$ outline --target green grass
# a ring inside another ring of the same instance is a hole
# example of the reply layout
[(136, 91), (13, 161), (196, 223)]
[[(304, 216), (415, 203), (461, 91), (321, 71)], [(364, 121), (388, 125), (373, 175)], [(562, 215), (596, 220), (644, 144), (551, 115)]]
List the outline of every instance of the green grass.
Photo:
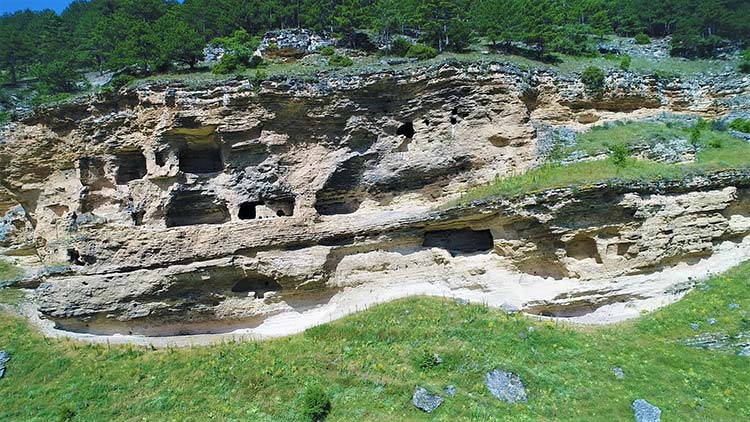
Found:
[(22, 270), (16, 266), (11, 264), (4, 261), (0, 261), (0, 282), (9, 281), (15, 279), (23, 274)]
[[(623, 144), (631, 146), (648, 144), (652, 145), (656, 143), (678, 139), (689, 140), (691, 135), (692, 126), (678, 123), (648, 122), (630, 122), (626, 123), (618, 122), (614, 124), (595, 126), (588, 132), (578, 135), (576, 146), (559, 151), (564, 154), (577, 150), (585, 151), (590, 154), (594, 154), (607, 151), (607, 146), (615, 144)], [(742, 149), (750, 150), (750, 146), (725, 132), (706, 129), (701, 131), (701, 135), (698, 141), (700, 145), (707, 146), (713, 140), (718, 139), (722, 146), (726, 145), (729, 150)]]
[[(589, 184), (613, 181), (651, 181), (661, 179), (677, 180), (691, 176), (726, 169), (747, 169), (750, 165), (750, 144), (723, 132), (706, 129), (702, 131), (698, 140), (699, 150), (694, 163), (672, 164), (643, 160), (629, 159), (626, 168), (615, 166), (611, 159), (579, 162), (565, 166), (551, 162), (522, 174), (494, 180), (492, 183), (470, 189), (457, 200), (443, 206), (459, 205), (490, 197), (509, 197), (553, 188), (578, 187)], [(552, 155), (559, 160), (574, 151), (584, 151), (592, 155), (608, 151), (609, 146), (619, 144), (633, 146), (639, 144), (653, 144), (674, 139), (690, 139), (690, 127), (654, 122), (633, 122), (599, 127), (579, 136), (576, 146), (557, 149)]]
[[(0, 345), (12, 355), (4, 380), (0, 380), (0, 419), (9, 421), (100, 420), (219, 420), (300, 421), (305, 385), (322, 385), (333, 402), (329, 421), (429, 420), (446, 421), (496, 420), (529, 421), (597, 421), (632, 420), (631, 401), (643, 397), (663, 410), (664, 420), (747, 420), (750, 416), (750, 359), (725, 352), (698, 350), (682, 345), (679, 341), (704, 331), (732, 333), (750, 330), (750, 265), (744, 264), (724, 275), (716, 277), (678, 303), (632, 322), (605, 327), (579, 327), (536, 320), (476, 305), (467, 306), (435, 298), (412, 298), (383, 305), (292, 337), (265, 342), (233, 343), (201, 348), (157, 350), (134, 347), (92, 345), (44, 338), (21, 319), (4, 313), (0, 318)], [(483, 374), (498, 367), (517, 373), (527, 385), (529, 403), (509, 406), (492, 397), (483, 384)], [(459, 391), (430, 416), (411, 406), (410, 399), (417, 384), (438, 392), (452, 383)], [(425, 353), (438, 353), (444, 362), (437, 365), (419, 365)], [(627, 378), (618, 381), (611, 368), (621, 366)], [(692, 322), (701, 323), (699, 332), (690, 329)], [(717, 318), (717, 325), (707, 325), (706, 318)], [(729, 303), (740, 303), (740, 309), (729, 310)]]

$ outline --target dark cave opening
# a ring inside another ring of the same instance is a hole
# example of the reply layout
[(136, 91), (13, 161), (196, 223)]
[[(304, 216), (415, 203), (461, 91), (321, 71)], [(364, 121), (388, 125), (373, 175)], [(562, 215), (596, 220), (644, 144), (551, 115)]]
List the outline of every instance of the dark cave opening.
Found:
[(166, 227), (187, 226), (201, 224), (221, 224), (230, 220), (229, 212), (224, 202), (211, 195), (207, 195), (199, 191), (178, 192), (171, 200), (166, 209)]
[(409, 139), (413, 138), (413, 137), (416, 133), (412, 122), (408, 122), (403, 124), (402, 124), (397, 130), (396, 134), (399, 135), (404, 136)]
[(257, 218), (257, 207), (264, 204), (262, 202), (246, 202), (241, 204), (238, 213), (238, 218), (241, 220), (252, 220)]
[(466, 228), (466, 229), (440, 230), (425, 233), (423, 244), (424, 247), (435, 247), (447, 250), (453, 254), (462, 253), (474, 253), (492, 250), (494, 247), (494, 242), (490, 230), (474, 230)]
[(139, 151), (135, 151), (133, 152), (129, 152), (117, 154), (115, 158), (116, 171), (115, 174), (115, 182), (119, 185), (124, 185), (131, 181), (141, 179), (147, 175), (147, 168), (146, 159), (143, 153)]
[(255, 298), (262, 299), (266, 293), (281, 290), (283, 287), (272, 278), (260, 275), (257, 275), (252, 277), (246, 278), (241, 280), (234, 285), (231, 290), (234, 293), (246, 293), (253, 292)]
[(187, 173), (200, 174), (205, 174), (214, 173), (222, 171), (224, 166), (219, 145), (213, 141), (207, 142), (189, 142), (184, 148), (180, 150), (179, 157), (179, 166), (180, 170)]

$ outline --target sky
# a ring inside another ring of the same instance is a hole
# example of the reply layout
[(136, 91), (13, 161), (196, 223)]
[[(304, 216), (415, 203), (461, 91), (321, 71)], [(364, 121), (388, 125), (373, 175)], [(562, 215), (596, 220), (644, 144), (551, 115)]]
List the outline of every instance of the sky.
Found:
[(51, 9), (59, 13), (68, 5), (73, 2), (71, 0), (0, 0), (0, 15), (9, 12), (14, 12), (18, 10), (23, 10), (27, 9), (36, 10)]
[(63, 11), (73, 0), (0, 0), (0, 14), (28, 9), (35, 10), (51, 9), (59, 13)]

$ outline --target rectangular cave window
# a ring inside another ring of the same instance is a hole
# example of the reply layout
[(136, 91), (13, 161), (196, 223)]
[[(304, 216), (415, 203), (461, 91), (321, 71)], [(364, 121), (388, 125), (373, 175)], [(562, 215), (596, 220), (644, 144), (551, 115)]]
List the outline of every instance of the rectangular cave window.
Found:
[(423, 247), (435, 247), (444, 249), (450, 252), (454, 255), (458, 253), (473, 253), (492, 250), (494, 246), (494, 242), (490, 230), (480, 230), (478, 231), (466, 228), (467, 229), (458, 229), (433, 231), (425, 233)]
[(205, 194), (199, 191), (191, 191), (187, 192), (179, 192), (174, 195), (166, 208), (166, 222), (167, 227), (185, 226), (203, 224), (221, 224), (230, 220), (229, 212), (224, 202), (218, 199), (214, 196)]
[(240, 204), (238, 215), (239, 220), (265, 219), (277, 217), (285, 217), (292, 216), (294, 212), (295, 199), (290, 199), (286, 200), (277, 200), (259, 201), (247, 202)]
[(124, 185), (131, 181), (141, 179), (146, 176), (147, 172), (146, 158), (142, 152), (135, 151), (133, 152), (129, 152), (117, 154), (115, 157), (116, 172), (115, 170), (115, 180), (118, 185)]
[(219, 145), (213, 140), (207, 141), (190, 141), (180, 150), (179, 157), (179, 166), (180, 170), (186, 173), (201, 174), (206, 174), (219, 172), (223, 170), (224, 166)]
[(258, 218), (257, 207), (263, 205), (263, 202), (247, 202), (241, 204), (239, 209), (238, 218), (241, 220), (252, 220)]

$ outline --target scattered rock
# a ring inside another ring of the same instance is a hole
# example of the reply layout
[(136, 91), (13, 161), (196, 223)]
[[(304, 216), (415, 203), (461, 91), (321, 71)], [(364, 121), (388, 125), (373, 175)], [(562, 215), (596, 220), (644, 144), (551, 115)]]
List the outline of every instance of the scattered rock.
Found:
[(690, 326), (691, 329), (695, 331), (699, 329), (699, 324), (695, 323), (691, 323)]
[(515, 374), (498, 369), (493, 370), (485, 375), (485, 383), (490, 392), (497, 398), (508, 403), (523, 403), (527, 402), (526, 389), (521, 379)]
[(5, 365), (10, 359), (10, 355), (5, 351), (0, 351), (0, 379), (2, 379), (4, 375), (5, 369)]
[(740, 306), (740, 305), (736, 303), (733, 303), (729, 304), (729, 309), (732, 310), (738, 309)]
[(708, 318), (707, 320), (708, 324), (713, 325), (717, 324), (717, 320), (714, 318)]
[(464, 305), (464, 306), (469, 304), (470, 302), (466, 299), (461, 298), (457, 298), (456, 300), (455, 298), (456, 303), (460, 305)]
[(455, 396), (455, 395), (457, 391), (456, 387), (453, 385), (447, 385), (444, 390), (447, 395), (451, 397)]
[(637, 399), (632, 403), (632, 407), (634, 411), (635, 417), (637, 422), (660, 422), (661, 410), (657, 407), (652, 405), (645, 400), (641, 399)]
[(621, 368), (617, 367), (616, 367), (612, 369), (617, 379), (624, 379), (625, 377), (624, 372)]
[(697, 335), (694, 337), (683, 341), (683, 344), (692, 347), (708, 350), (715, 350), (741, 354), (745, 349), (750, 348), (750, 333), (746, 332), (742, 332), (732, 336), (722, 333), (709, 333)]
[(443, 397), (429, 393), (425, 388), (421, 387), (417, 387), (414, 394), (412, 399), (412, 403), (418, 408), (423, 411), (429, 413), (437, 409), (444, 401)]
[(750, 357), (750, 345), (747, 345), (742, 348), (738, 354), (738, 356), (746, 357)]

